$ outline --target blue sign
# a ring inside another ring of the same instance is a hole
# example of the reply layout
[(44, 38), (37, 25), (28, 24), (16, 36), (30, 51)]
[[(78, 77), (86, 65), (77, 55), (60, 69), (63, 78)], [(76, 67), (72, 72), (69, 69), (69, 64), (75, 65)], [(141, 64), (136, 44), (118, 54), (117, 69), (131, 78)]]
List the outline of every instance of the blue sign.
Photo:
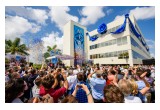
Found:
[(74, 54), (75, 60), (74, 61), (74, 65), (78, 65), (76, 64), (82, 65), (84, 54), (84, 29), (81, 28), (75, 25), (74, 26)]
[(106, 33), (107, 27), (105, 23), (102, 23), (98, 28), (97, 30), (99, 34), (103, 34)]
[(51, 50), (50, 53), (51, 56), (54, 56), (55, 54), (54, 50)]
[(58, 60), (57, 58), (52, 58), (51, 62), (55, 64), (59, 61)]
[(16, 60), (18, 61), (22, 58), (20, 56), (16, 56)]
[(56, 55), (60, 54), (59, 53), (58, 49), (56, 52)]

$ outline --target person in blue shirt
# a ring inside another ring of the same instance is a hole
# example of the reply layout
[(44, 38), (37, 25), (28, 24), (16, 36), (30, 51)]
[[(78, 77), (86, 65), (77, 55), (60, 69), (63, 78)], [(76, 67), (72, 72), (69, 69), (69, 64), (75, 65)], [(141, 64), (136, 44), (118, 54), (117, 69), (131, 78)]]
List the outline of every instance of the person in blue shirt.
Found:
[(77, 84), (74, 84), (72, 88), (71, 89), (70, 95), (71, 94), (72, 94), (75, 89), (76, 85), (78, 85), (79, 87), (79, 88), (76, 94), (76, 99), (77, 99), (79, 103), (88, 103), (88, 101), (87, 97), (86, 92), (82, 89), (81, 84), (83, 84), (87, 86), (90, 91), (90, 87), (89, 84), (84, 81), (84, 76), (85, 74), (81, 72), (80, 71), (77, 75), (77, 81), (78, 79)]
[[(88, 78), (90, 82), (92, 94), (94, 101), (94, 103), (101, 103), (105, 102), (103, 101), (104, 99), (104, 95), (103, 90), (106, 84), (106, 81), (107, 80), (103, 79), (102, 75), (103, 71), (99, 70), (97, 70), (93, 73), (90, 73), (88, 76)], [(92, 77), (92, 76), (95, 72), (96, 76), (97, 77)]]

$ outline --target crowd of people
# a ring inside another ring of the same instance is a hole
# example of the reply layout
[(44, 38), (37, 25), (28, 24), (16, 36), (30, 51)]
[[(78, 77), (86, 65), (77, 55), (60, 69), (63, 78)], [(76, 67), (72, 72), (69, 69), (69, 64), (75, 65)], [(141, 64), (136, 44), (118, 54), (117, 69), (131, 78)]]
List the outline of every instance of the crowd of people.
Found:
[(39, 69), (35, 69), (31, 66), (27, 65), (22, 66), (20, 65), (16, 67), (9, 67), (5, 72), (5, 102), (8, 103), (155, 103), (155, 70), (154, 65), (139, 65), (131, 67), (125, 68), (123, 66), (117, 65), (112, 66), (108, 65), (104, 66), (100, 66), (96, 65), (90, 66), (89, 65), (81, 67), (80, 65), (76, 65), (76, 67), (49, 67), (51, 66), (43, 67), (43, 66)]

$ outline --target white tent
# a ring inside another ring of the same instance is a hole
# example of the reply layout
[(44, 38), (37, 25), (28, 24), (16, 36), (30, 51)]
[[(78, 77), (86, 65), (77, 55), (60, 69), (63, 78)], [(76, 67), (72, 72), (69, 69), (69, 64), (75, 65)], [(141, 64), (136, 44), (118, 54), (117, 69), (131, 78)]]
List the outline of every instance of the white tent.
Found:
[(12, 58), (16, 58), (16, 56), (20, 56), (22, 58), (26, 58), (26, 56), (20, 55), (7, 54), (6, 53), (5, 58), (11, 59)]
[(75, 58), (73, 57), (72, 56), (63, 54), (64, 55), (57, 55), (46, 58), (46, 59), (50, 60), (48, 59), (57, 58), (58, 58), (62, 60), (70, 60)]

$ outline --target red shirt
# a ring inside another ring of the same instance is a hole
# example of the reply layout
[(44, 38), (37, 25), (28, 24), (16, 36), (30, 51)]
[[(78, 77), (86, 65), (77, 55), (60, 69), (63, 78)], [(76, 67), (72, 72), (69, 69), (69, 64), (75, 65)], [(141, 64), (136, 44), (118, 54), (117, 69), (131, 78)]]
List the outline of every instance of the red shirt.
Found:
[(108, 80), (106, 81), (106, 85), (110, 85), (112, 81)]
[(45, 96), (43, 95), (49, 94), (52, 98), (53, 96), (54, 102), (54, 103), (58, 103), (58, 99), (63, 95), (64, 95), (65, 91), (66, 93), (66, 88), (64, 87), (62, 87), (56, 90), (52, 88), (48, 90), (45, 90), (43, 86), (41, 86), (40, 89), (40, 96)]

